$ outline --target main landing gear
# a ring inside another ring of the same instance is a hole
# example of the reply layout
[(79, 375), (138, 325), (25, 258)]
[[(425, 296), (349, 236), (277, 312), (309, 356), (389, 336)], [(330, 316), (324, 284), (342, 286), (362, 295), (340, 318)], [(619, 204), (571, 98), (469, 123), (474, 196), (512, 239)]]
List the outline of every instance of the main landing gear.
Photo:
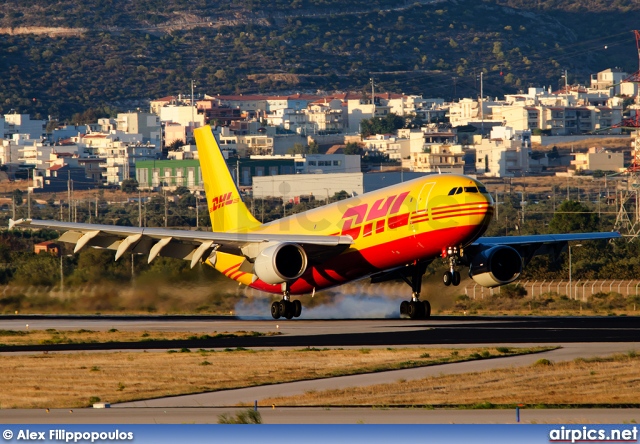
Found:
[(413, 268), (413, 273), (409, 276), (401, 274), (402, 279), (412, 288), (412, 296), (411, 301), (403, 301), (400, 305), (400, 313), (401, 317), (407, 316), (412, 319), (426, 319), (430, 317), (431, 311), (431, 306), (428, 300), (420, 301), (420, 297), (422, 278), (426, 270), (427, 264), (421, 263), (414, 263)]
[(457, 286), (460, 284), (461, 278), (460, 273), (455, 268), (458, 264), (460, 260), (461, 254), (461, 249), (459, 253), (458, 247), (451, 247), (442, 250), (442, 256), (443, 260), (448, 261), (449, 270), (444, 272), (443, 277), (443, 282), (446, 287), (452, 285)]
[(274, 301), (271, 306), (271, 314), (274, 319), (279, 319), (280, 317), (284, 317), (287, 319), (291, 319), (294, 317), (300, 317), (302, 309), (302, 303), (298, 300), (291, 301), (289, 291), (285, 291), (283, 295), (283, 299), (280, 301)]

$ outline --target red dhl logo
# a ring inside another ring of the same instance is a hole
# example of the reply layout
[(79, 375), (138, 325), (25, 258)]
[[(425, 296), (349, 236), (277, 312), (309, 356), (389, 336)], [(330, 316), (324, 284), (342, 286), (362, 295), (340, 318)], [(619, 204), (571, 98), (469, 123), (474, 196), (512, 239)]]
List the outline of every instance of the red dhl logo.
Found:
[(343, 216), (344, 221), (343, 228), (341, 232), (342, 235), (350, 235), (353, 239), (357, 239), (362, 231), (364, 231), (363, 237), (371, 236), (374, 233), (381, 233), (385, 231), (385, 217), (390, 216), (386, 221), (386, 226), (390, 229), (398, 228), (407, 225), (409, 220), (409, 214), (396, 215), (409, 192), (405, 192), (401, 194), (389, 196), (375, 201), (371, 207), (366, 203), (348, 209)]
[(209, 210), (211, 213), (227, 205), (239, 202), (239, 198), (233, 199), (231, 191), (228, 193), (224, 194), (213, 198)]

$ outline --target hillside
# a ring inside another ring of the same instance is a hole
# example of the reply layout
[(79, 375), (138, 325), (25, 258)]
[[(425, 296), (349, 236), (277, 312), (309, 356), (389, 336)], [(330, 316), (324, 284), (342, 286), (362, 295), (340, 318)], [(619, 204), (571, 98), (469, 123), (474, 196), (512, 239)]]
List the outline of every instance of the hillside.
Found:
[(588, 83), (590, 73), (617, 66), (631, 73), (638, 69), (635, 42), (632, 32), (640, 5), (634, 0), (535, 0), (425, 0), (400, 2), (396, 0), (353, 0), (347, 4), (337, 0), (253, 0), (223, 1), (201, 0), (134, 1), (7, 0), (0, 16), (0, 114), (14, 110), (42, 117), (70, 118), (72, 114), (92, 107), (106, 113), (145, 106), (147, 99), (189, 92), (192, 78), (200, 94), (315, 92), (319, 90), (369, 90), (369, 79), (373, 76), (378, 90), (421, 94), (426, 97), (475, 97), (479, 91), (478, 75), (483, 70), (485, 95), (498, 96), (532, 86), (563, 86), (562, 71), (568, 69), (570, 83)]

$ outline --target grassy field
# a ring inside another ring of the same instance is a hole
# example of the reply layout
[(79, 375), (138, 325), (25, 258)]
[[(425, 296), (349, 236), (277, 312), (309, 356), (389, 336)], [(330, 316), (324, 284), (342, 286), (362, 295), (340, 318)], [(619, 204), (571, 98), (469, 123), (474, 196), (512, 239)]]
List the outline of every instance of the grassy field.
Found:
[(89, 343), (132, 342), (147, 342), (163, 340), (202, 340), (212, 338), (249, 336), (271, 336), (279, 333), (274, 332), (264, 333), (240, 331), (232, 333), (224, 332), (195, 333), (191, 332), (157, 331), (152, 332), (142, 331), (120, 331), (113, 329), (107, 331), (75, 330), (61, 330), (50, 329), (46, 330), (0, 330), (0, 351), (2, 346), (31, 345), (68, 344)]
[(299, 396), (265, 399), (263, 403), (292, 406), (330, 406), (353, 405), (378, 406), (444, 406), (474, 408), (512, 407), (521, 404), (531, 407), (602, 406), (640, 405), (640, 355), (631, 352), (624, 355), (616, 355), (608, 358), (580, 359), (570, 362), (554, 363), (542, 358), (531, 366), (501, 369), (460, 375), (444, 375), (413, 381), (325, 391), (311, 392)]
[(384, 348), (352, 350), (334, 349), (260, 350), (229, 349), (222, 351), (203, 350), (199, 351), (175, 350), (170, 352), (52, 353), (25, 355), (0, 355), (0, 408), (64, 408), (88, 406), (95, 402), (117, 402), (295, 381), (433, 365), (445, 363), (537, 352), (550, 348), (473, 348), (456, 350), (425, 348)]

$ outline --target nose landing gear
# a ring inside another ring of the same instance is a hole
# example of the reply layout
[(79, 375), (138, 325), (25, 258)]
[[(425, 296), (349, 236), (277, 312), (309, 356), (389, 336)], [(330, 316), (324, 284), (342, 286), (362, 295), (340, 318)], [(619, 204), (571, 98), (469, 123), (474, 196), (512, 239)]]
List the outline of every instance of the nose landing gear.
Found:
[(456, 270), (456, 266), (460, 263), (460, 258), (462, 255), (462, 249), (459, 251), (457, 247), (449, 247), (442, 250), (442, 257), (444, 261), (448, 261), (449, 270), (444, 272), (443, 277), (443, 282), (446, 287), (452, 285), (457, 286), (460, 284), (461, 278), (459, 271)]

